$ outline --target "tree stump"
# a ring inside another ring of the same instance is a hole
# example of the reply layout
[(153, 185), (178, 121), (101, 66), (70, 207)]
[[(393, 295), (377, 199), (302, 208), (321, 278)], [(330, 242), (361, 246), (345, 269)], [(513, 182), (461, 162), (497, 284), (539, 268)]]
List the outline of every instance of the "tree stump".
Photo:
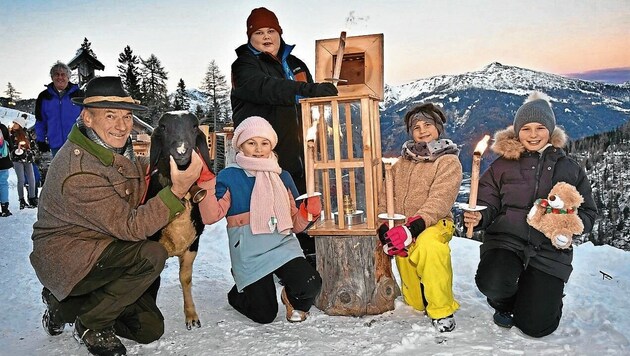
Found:
[(380, 244), (375, 236), (338, 235), (336, 236), (319, 236), (315, 237), (317, 256), (317, 269), (323, 280), (322, 289), (315, 302), (316, 307), (329, 315), (361, 316), (379, 314), (394, 309), (394, 300), (401, 293), (392, 274), (390, 257), (383, 252)]

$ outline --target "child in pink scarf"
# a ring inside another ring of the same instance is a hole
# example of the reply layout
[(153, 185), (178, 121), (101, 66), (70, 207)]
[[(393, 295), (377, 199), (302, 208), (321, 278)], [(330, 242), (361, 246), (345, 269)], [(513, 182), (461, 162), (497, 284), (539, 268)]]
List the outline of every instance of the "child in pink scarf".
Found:
[(302, 232), (311, 225), (307, 218), (309, 212), (317, 220), (321, 213), (321, 203), (318, 197), (309, 197), (301, 202), (299, 209), (296, 204), (297, 190), (289, 173), (281, 169), (273, 150), (279, 139), (270, 124), (263, 118), (254, 116), (244, 120), (235, 130), (232, 143), (237, 152), (234, 162), (218, 173), (217, 178), (199, 185), (211, 192), (200, 204), (202, 218), (206, 224), (211, 224), (226, 216), (232, 271), (236, 283), (228, 295), (228, 301), (235, 309), (258, 323), (271, 323), (279, 311), (273, 274), (282, 281), (281, 299), (287, 310), (286, 319), (291, 322), (300, 322), (306, 319), (308, 312), (321, 288), (321, 277), (305, 258), (294, 232)]

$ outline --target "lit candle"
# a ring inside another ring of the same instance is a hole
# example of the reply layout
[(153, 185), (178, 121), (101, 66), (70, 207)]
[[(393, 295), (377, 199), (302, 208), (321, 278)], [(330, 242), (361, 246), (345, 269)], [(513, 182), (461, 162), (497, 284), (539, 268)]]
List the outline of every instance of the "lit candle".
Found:
[(389, 226), (392, 227), (394, 226), (395, 211), (394, 204), (394, 192), (392, 170), (393, 166), (398, 160), (398, 158), (381, 158), (384, 164), (385, 172), (386, 198), (386, 207)]
[[(320, 115), (319, 114), (319, 110), (316, 106), (312, 108), (312, 125), (307, 131), (306, 141), (307, 143), (307, 154), (305, 158), (306, 180), (307, 197), (314, 196), (315, 192), (315, 184), (314, 180), (315, 176), (314, 164), (315, 158), (315, 142), (317, 134), (317, 127)], [(308, 217), (308, 221), (313, 221), (313, 216), (309, 212)]]
[[(486, 150), (490, 136), (486, 134), (481, 141), (477, 144), (473, 153), (473, 157), (471, 174), (470, 191), (468, 206), (468, 210), (472, 211), (476, 211), (477, 207), (477, 199), (480, 169), (481, 157), (484, 151)], [(466, 237), (471, 238), (473, 234), (473, 227), (471, 223), (467, 227)]]

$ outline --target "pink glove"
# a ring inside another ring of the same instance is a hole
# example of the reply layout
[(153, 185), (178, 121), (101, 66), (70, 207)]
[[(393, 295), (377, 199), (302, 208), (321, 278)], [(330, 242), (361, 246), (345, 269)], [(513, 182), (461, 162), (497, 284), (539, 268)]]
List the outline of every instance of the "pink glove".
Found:
[(404, 257), (408, 257), (408, 252), (407, 247), (412, 243), (413, 243), (418, 236), (425, 228), (424, 220), (419, 216), (415, 216), (408, 219), (407, 223), (404, 225), (393, 227), (383, 234), (384, 239), (382, 239), (384, 252), (391, 256), (396, 255)]

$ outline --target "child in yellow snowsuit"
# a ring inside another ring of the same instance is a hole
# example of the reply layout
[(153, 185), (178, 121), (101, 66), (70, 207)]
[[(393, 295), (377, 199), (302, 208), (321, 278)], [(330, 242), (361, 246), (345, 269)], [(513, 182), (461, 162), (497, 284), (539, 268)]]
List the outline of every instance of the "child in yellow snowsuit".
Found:
[[(438, 138), (443, 134), (446, 116), (442, 109), (433, 103), (427, 103), (415, 107), (406, 113), (404, 119), (406, 127), (412, 138), (403, 144), (402, 155), (392, 169), (394, 184), (394, 204), (396, 213), (405, 215), (407, 219), (404, 225), (390, 227), (384, 224), (379, 227), (378, 231), (385, 253), (395, 257), (402, 282), (402, 291), (405, 302), (417, 310), (425, 310), (439, 332), (449, 332), (455, 328), (454, 312), (460, 307), (454, 298), (452, 288), (452, 272), (449, 242), (454, 232), (454, 226), (451, 208), (456, 199), (462, 179), (462, 167), (458, 157), (459, 149), (451, 140)], [(379, 201), (379, 212), (386, 212), (384, 189)]]

